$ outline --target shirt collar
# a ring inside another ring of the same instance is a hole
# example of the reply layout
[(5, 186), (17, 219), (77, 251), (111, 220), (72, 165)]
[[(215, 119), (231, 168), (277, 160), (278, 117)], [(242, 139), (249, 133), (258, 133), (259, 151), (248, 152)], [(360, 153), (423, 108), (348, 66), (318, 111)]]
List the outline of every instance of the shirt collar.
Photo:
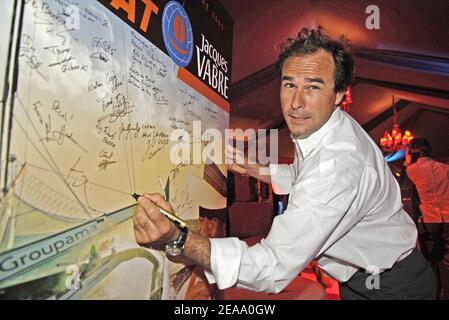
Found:
[(313, 133), (308, 137), (303, 139), (295, 138), (290, 133), (290, 136), (295, 145), (299, 147), (301, 152), (302, 152), (303, 158), (306, 158), (308, 154), (315, 149), (315, 148), (323, 137), (328, 131), (332, 127), (341, 120), (342, 114), (341, 108), (337, 107), (334, 111), (331, 116), (326, 123), (322, 125), (323, 126)]

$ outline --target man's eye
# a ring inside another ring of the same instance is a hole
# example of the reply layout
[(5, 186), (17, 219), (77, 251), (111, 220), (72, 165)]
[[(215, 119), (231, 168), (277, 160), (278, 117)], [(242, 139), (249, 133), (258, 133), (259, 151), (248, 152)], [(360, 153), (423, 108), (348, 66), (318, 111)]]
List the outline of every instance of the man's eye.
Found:
[(295, 85), (292, 83), (286, 83), (285, 82), (284, 87), (289, 88), (295, 88)]
[(313, 85), (312, 85), (308, 87), (308, 89), (315, 90), (321, 89), (317, 86)]

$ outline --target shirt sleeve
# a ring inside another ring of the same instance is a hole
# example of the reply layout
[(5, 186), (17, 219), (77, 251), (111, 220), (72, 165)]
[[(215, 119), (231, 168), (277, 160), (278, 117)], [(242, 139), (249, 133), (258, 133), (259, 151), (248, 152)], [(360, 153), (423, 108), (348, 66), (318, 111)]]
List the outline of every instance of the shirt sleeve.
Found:
[[(282, 215), (275, 217), (273, 224), (267, 239), (263, 239), (259, 244), (249, 247), (243, 242), (236, 239), (212, 239), (211, 266), (213, 277), (220, 289), (235, 285), (239, 287), (258, 291), (279, 292), (295, 277), (304, 269), (311, 260), (323, 252), (338, 240), (355, 224), (363, 217), (357, 217), (357, 206), (354, 202), (361, 180), (366, 187), (376, 188), (373, 178), (374, 170), (357, 170), (351, 165), (341, 165), (337, 159), (329, 159), (308, 170), (302, 170), (299, 180), (292, 189), (288, 208)], [(363, 190), (367, 195), (374, 190)], [(208, 279), (212, 280), (210, 272)], [(351, 212), (350, 207), (355, 207)]]
[(270, 172), (272, 189), (275, 194), (282, 195), (289, 194), (293, 184), (295, 176), (294, 165), (276, 164), (270, 164)]
[(241, 247), (246, 244), (233, 236), (228, 238), (210, 238), (211, 246), (211, 272), (205, 270), (206, 277), (209, 283), (216, 283), (219, 289), (224, 289), (232, 286), (237, 282), (241, 259), (242, 252)]

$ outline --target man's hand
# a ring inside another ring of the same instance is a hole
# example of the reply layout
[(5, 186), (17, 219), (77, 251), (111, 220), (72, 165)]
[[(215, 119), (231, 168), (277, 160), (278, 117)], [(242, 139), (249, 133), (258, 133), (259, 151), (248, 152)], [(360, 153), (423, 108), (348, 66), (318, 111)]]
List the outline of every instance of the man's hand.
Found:
[(227, 145), (226, 160), (228, 170), (238, 174), (249, 175), (266, 183), (270, 183), (271, 179), (269, 174), (265, 174), (269, 172), (269, 165), (262, 165), (259, 163), (248, 163), (249, 161), (248, 157), (241, 151), (237, 149), (230, 145)]
[(136, 242), (141, 246), (150, 247), (160, 250), (164, 250), (167, 243), (172, 240), (176, 239), (179, 233), (179, 229), (169, 220), (168, 220), (164, 214), (160, 212), (158, 206), (163, 208), (171, 212), (173, 212), (171, 205), (163, 198), (161, 194), (155, 193), (153, 194), (145, 193), (138, 198), (138, 204), (136, 207), (133, 219)]
[[(171, 205), (159, 194), (150, 194), (146, 193), (138, 198), (138, 202), (133, 219), (135, 237), (136, 241), (140, 246), (149, 247), (159, 250), (165, 250), (165, 246), (169, 241), (176, 240), (179, 235), (179, 229), (159, 211), (158, 206), (167, 210), (173, 212)], [(211, 268), (210, 259), (211, 247), (209, 239), (191, 230), (188, 233), (183, 255), (178, 257), (170, 258), (172, 261), (181, 263), (198, 265), (208, 270)]]

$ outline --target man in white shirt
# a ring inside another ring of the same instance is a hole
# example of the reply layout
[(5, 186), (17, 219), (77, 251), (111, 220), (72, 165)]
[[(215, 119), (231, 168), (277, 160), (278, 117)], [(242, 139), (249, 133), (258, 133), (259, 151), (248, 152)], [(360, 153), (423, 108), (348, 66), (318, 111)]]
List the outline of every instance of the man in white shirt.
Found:
[(237, 238), (208, 239), (194, 232), (180, 231), (161, 214), (155, 204), (171, 211), (171, 206), (158, 194), (146, 194), (139, 198), (134, 220), (136, 241), (142, 245), (162, 249), (168, 243), (182, 243), (181, 257), (204, 267), (209, 282), (216, 282), (221, 289), (233, 286), (260, 291), (279, 292), (315, 258), (325, 272), (340, 282), (342, 299), (434, 299), (436, 294), (435, 279), (427, 262), (415, 248), (417, 233), (414, 224), (402, 207), (399, 187), (377, 146), (355, 120), (339, 108), (347, 88), (353, 81), (354, 63), (343, 39), (336, 41), (322, 34), (320, 30), (302, 29), (296, 39), (290, 39), (280, 57), (281, 79), (280, 97), (282, 111), (297, 152), (293, 165), (270, 165), (271, 176), (261, 176), (262, 165), (236, 164), (229, 167), (233, 171), (247, 174), (272, 183), (275, 193), (290, 194), (286, 212), (274, 219), (269, 235), (255, 246), (249, 247)]

